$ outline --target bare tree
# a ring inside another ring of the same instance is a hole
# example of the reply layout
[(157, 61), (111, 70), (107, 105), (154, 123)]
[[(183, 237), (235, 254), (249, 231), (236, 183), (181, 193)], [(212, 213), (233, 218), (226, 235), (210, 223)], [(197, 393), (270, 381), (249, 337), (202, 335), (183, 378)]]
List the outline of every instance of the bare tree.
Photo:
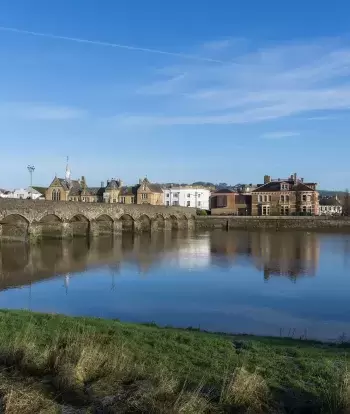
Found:
[(343, 200), (343, 215), (346, 216), (350, 216), (350, 196), (348, 188), (347, 190), (346, 188)]

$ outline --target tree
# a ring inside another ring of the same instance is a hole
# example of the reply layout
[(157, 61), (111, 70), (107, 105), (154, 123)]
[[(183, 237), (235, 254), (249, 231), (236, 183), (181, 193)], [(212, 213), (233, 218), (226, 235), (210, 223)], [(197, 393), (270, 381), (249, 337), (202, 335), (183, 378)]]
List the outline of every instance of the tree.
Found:
[(346, 189), (343, 200), (343, 215), (346, 216), (350, 216), (350, 196), (349, 191), (350, 190)]

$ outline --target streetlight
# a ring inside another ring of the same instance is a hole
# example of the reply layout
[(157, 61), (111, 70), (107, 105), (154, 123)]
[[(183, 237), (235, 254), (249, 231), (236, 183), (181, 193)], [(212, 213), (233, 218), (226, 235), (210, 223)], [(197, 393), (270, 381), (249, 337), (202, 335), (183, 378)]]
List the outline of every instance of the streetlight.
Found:
[(33, 196), (32, 189), (32, 176), (35, 169), (36, 168), (32, 165), (28, 165), (27, 168), (29, 172), (30, 176), (30, 197), (32, 200), (32, 194)]

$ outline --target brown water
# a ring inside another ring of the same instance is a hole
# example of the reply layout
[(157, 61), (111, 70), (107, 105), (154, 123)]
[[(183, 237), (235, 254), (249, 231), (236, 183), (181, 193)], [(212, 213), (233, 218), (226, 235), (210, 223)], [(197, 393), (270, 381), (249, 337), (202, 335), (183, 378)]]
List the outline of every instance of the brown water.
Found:
[(46, 241), (39, 245), (30, 245), (22, 243), (3, 243), (0, 248), (0, 307), (29, 309), (37, 311), (115, 318), (127, 321), (148, 322), (185, 327), (189, 326), (218, 331), (253, 333), (263, 335), (305, 336), (309, 338), (331, 339), (350, 334), (350, 235), (297, 232), (270, 233), (266, 232), (215, 231), (196, 234), (169, 232), (138, 236), (126, 235), (119, 239), (103, 238), (90, 240), (76, 239), (69, 241)]

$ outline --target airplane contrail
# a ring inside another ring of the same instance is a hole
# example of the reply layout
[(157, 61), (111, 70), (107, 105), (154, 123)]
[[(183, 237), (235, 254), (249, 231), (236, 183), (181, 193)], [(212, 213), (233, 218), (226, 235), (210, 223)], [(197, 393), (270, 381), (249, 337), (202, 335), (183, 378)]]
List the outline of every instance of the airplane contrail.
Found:
[(94, 45), (108, 47), (124, 49), (134, 51), (138, 51), (165, 55), (183, 58), (214, 63), (229, 63), (220, 60), (192, 55), (181, 53), (172, 52), (156, 49), (139, 47), (113, 43), (93, 40), (78, 38), (64, 36), (25, 30), (9, 27), (0, 26), (0, 31), (3, 31), (30, 35), (40, 37), (69, 41)]

